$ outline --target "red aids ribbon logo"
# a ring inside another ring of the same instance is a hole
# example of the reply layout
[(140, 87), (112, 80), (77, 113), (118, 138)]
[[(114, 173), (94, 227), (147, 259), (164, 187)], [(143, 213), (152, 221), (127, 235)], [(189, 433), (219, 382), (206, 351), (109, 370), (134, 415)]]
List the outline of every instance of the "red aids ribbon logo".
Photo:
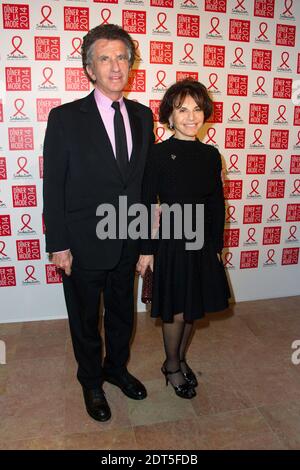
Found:
[(230, 157), (230, 161), (231, 165), (228, 170), (232, 170), (233, 169), (238, 170), (238, 166), (237, 168), (236, 164), (238, 161), (238, 155), (236, 154), (232, 154)]
[[(297, 238), (295, 236), (296, 230), (297, 232), (297, 227), (294, 225), (292, 225), (289, 229), (290, 237), (289, 235), (288, 240), (297, 240)], [(1, 255), (1, 250), (0, 253)]]
[(278, 118), (277, 116), (276, 121), (281, 121), (279, 122), (285, 121), (286, 123), (286, 119), (284, 115), (286, 111), (286, 107), (285, 105), (282, 105), (278, 106)]
[(209, 34), (211, 34), (215, 33), (219, 35), (220, 35), (220, 32), (217, 30), (217, 26), (218, 27), (220, 23), (220, 19), (217, 17), (212, 17), (210, 23), (212, 28), (209, 32)]
[(257, 82), (258, 88), (254, 91), (257, 93), (258, 91), (262, 91), (260, 92), (265, 93), (265, 90), (262, 88), (265, 83), (265, 78), (263, 76), (259, 76), (258, 78), (257, 76)]
[(251, 190), (250, 195), (255, 195), (253, 194), (259, 195), (259, 191), (258, 193), (257, 189), (259, 185), (259, 180), (256, 179), (251, 181), (251, 185), (252, 191)]
[(165, 132), (165, 128), (163, 127), (157, 127), (155, 131), (155, 132), (157, 139), (156, 138), (155, 143), (161, 142), (163, 141), (162, 138), (164, 136)]
[[(78, 37), (74, 37), (72, 40), (72, 44), (73, 50), (71, 54), (72, 57), (75, 53), (77, 53), (81, 55), (81, 51), (82, 39)], [(77, 44), (77, 45), (75, 44), (76, 42)]]
[(255, 145), (257, 143), (261, 145), (263, 144), (261, 140), (260, 139), (261, 135), (262, 137), (262, 130), (260, 129), (255, 129), (254, 132), (254, 136), (255, 140), (252, 143), (252, 145)]
[(30, 279), (34, 281), (38, 281), (37, 280), (33, 275), (35, 271), (35, 267), (33, 265), (29, 265), (25, 267), (25, 271), (28, 277), (25, 279), (25, 283), (26, 282)]
[(243, 48), (239, 47), (237, 47), (234, 52), (236, 58), (234, 62), (232, 63), (235, 64), (239, 63), (243, 65), (244, 65), (243, 60), (242, 62), (241, 58), (243, 55)]
[(293, 184), (294, 184), (294, 191), (293, 189), (292, 194), (300, 194), (300, 179), (296, 179)]
[(291, 9), (293, 5), (293, 0), (285, 0), (284, 3), (285, 9), (282, 14), (282, 15), (286, 15), (293, 16), (293, 14), (291, 10)]
[[(45, 5), (41, 8), (41, 12), (43, 19), (40, 23), (40, 25), (43, 25), (46, 21), (47, 23), (48, 24), (53, 25), (53, 23), (49, 18), (52, 12), (52, 9), (49, 5)], [(44, 12), (47, 11), (47, 13)]]
[(297, 135), (298, 141), (296, 142), (296, 146), (300, 145), (300, 130), (299, 130)]
[(241, 118), (238, 113), (239, 113), (239, 112), (241, 108), (241, 107), (240, 103), (236, 102), (234, 104), (233, 102), (232, 109), (233, 113), (231, 117), (230, 118), (231, 120), (235, 118), (239, 120), (241, 120)]
[(227, 213), (226, 222), (229, 222), (230, 220), (234, 222), (236, 221), (236, 218), (233, 216), (236, 210), (235, 206), (231, 206), (233, 205), (229, 206), (228, 206), (226, 211)]
[(21, 37), (22, 36), (13, 36), (11, 42), (14, 48), (11, 52), (11, 53), (9, 54), (14, 55), (14, 53), (18, 52), (22, 55), (24, 55), (24, 52), (20, 50), (20, 46), (22, 45), (23, 41)]
[(255, 242), (257, 241), (254, 239), (255, 232), (256, 234), (256, 229), (254, 228), (249, 228), (248, 231), (248, 239), (245, 241), (248, 243), (250, 243), (250, 241)]
[(7, 255), (4, 251), (6, 245), (4, 241), (0, 241), (0, 255), (4, 256), (2, 257), (7, 257)]
[(275, 167), (274, 165), (273, 170), (283, 170), (283, 168), (279, 165), (281, 164), (283, 159), (282, 155), (276, 155), (275, 158)]
[(218, 75), (215, 73), (211, 73), (209, 76), (210, 87), (209, 85), (208, 90), (211, 90), (209, 89), (214, 88), (215, 90), (219, 90), (218, 89), (215, 85), (215, 83), (216, 83), (218, 79)]
[(271, 263), (275, 263), (274, 259), (273, 259), (275, 252), (275, 250), (273, 249), (269, 249), (267, 253), (267, 257), (266, 264)]
[(286, 51), (284, 52), (282, 52), (281, 57), (282, 63), (280, 64), (280, 68), (285, 67), (289, 69), (289, 64), (286, 62), (288, 61), (290, 56), (288, 52)]
[(21, 221), (23, 225), (20, 230), (22, 231), (26, 229), (32, 231), (32, 229), (29, 225), (29, 224), (31, 220), (31, 216), (28, 214), (23, 214), (21, 217)]
[(101, 18), (103, 19), (103, 23), (102, 21), (101, 25), (108, 24), (108, 21), (111, 16), (111, 10), (106, 8), (101, 10)]
[(231, 260), (233, 256), (234, 255), (230, 252), (226, 252), (228, 253), (225, 253), (224, 258), (225, 264), (224, 262), (224, 267), (227, 267), (229, 264), (229, 266), (233, 266), (232, 262), (231, 264)]
[(192, 54), (194, 48), (193, 44), (189, 43), (186, 43), (184, 46), (184, 51), (186, 54), (184, 58), (182, 60), (190, 59), (190, 60), (194, 61), (193, 57), (191, 56), (191, 52)]
[(161, 12), (157, 14), (157, 16), (158, 26), (154, 29), (159, 30), (161, 28), (166, 31), (169, 30), (164, 25), (167, 19), (167, 14), (163, 12)]
[[(17, 160), (17, 164), (19, 168), (19, 169), (16, 174), (19, 175), (22, 171), (27, 174), (29, 174), (29, 173), (26, 169), (27, 164), (28, 162), (26, 157), (19, 157)], [(24, 163), (21, 163), (22, 162)]]
[(216, 140), (215, 142), (214, 137), (216, 133), (216, 130), (217, 129), (209, 127), (211, 128), (208, 128), (207, 132), (208, 140), (206, 141), (207, 145), (209, 142), (213, 142), (211, 143), (216, 144)]
[(45, 79), (45, 81), (41, 84), (44, 85), (47, 83), (54, 85), (54, 83), (50, 80), (53, 74), (53, 69), (50, 67), (45, 67), (42, 72), (43, 76)]
[(21, 98), (19, 98), (14, 101), (14, 106), (16, 110), (15, 114), (12, 116), (15, 117), (19, 114), (23, 115), (21, 116), (26, 116), (25, 113), (22, 112), (22, 110), (24, 107), (24, 100)]
[(166, 72), (164, 70), (160, 70), (156, 72), (156, 77), (158, 81), (155, 86), (155, 88), (159, 87), (160, 85), (165, 88), (166, 88), (166, 86), (163, 82), (163, 81), (166, 77)]
[(245, 6), (244, 8), (244, 4), (243, 6), (245, 0), (237, 0), (237, 1), (236, 5), (234, 9), (236, 10), (240, 8), (242, 8), (240, 9), (246, 11)]
[(197, 4), (193, 1), (195, 0), (185, 0), (184, 3), (184, 5), (190, 4), (194, 6)]
[(265, 34), (268, 28), (268, 24), (264, 22), (261, 22), (259, 26), (260, 33), (261, 33), (258, 37), (258, 39), (263, 38), (267, 40), (268, 40), (268, 38)]
[(279, 219), (279, 217), (277, 215), (279, 208), (278, 204), (273, 204), (271, 207), (271, 214), (270, 219), (273, 220), (273, 218)]

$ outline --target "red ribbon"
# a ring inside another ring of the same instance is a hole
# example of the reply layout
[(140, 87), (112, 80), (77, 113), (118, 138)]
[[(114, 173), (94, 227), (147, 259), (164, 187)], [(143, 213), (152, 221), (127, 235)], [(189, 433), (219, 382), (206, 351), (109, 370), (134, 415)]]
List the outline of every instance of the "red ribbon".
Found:
[[(27, 280), (31, 279), (35, 281), (37, 280), (33, 275), (35, 271), (35, 267), (32, 265), (28, 265), (27, 267), (26, 265), (25, 271), (28, 276), (25, 280), (25, 281), (29, 281)], [(32, 272), (29, 272), (30, 271)]]
[(217, 17), (212, 17), (210, 22), (212, 27), (212, 28), (209, 32), (209, 34), (212, 34), (214, 31), (216, 34), (220, 34), (221, 33), (217, 30), (217, 26), (218, 27), (220, 23), (220, 19)]
[(4, 241), (0, 241), (0, 255), (2, 255), (6, 257), (7, 257), (7, 255), (4, 251), (6, 245)]
[[(106, 8), (101, 10), (101, 18), (103, 19), (103, 23), (102, 21), (101, 25), (108, 24), (108, 21), (111, 15), (111, 10)], [(106, 14), (106, 18), (105, 16)]]
[(233, 256), (234, 255), (230, 252), (226, 252), (228, 253), (225, 253), (224, 258), (225, 264), (224, 262), (224, 267), (225, 267), (229, 264), (231, 266), (233, 266), (232, 262), (231, 264), (231, 260)]
[[(208, 88), (209, 91), (212, 87), (216, 89), (217, 90), (219, 89), (215, 86), (215, 82), (216, 83), (218, 79), (218, 75), (215, 73), (211, 73), (209, 76), (209, 81), (211, 85)], [(211, 80), (215, 79), (214, 80), (214, 81)]]
[(237, 0), (237, 6), (236, 4), (235, 9), (238, 9), (239, 7), (243, 10), (245, 10), (245, 7), (243, 6), (244, 2), (244, 0)]
[[(294, 225), (292, 225), (289, 229), (290, 237), (289, 235), (288, 240), (292, 239), (297, 240), (297, 238), (295, 236), (296, 230), (297, 232), (297, 227)], [(1, 254), (1, 250), (0, 252)]]
[(280, 67), (287, 66), (285, 67), (289, 68), (289, 66), (287, 62), (288, 61), (290, 56), (288, 52), (286, 50), (284, 53), (283, 51), (281, 55), (282, 63), (281, 62)]
[[(23, 171), (27, 174), (29, 174), (29, 172), (25, 169), (27, 168), (25, 168), (28, 162), (26, 157), (19, 157), (17, 160), (17, 164), (19, 168), (18, 172), (16, 173), (18, 174), (22, 171)], [(23, 166), (21, 162), (22, 161), (24, 162)]]
[(209, 127), (211, 128), (208, 128), (207, 132), (208, 140), (205, 142), (207, 143), (211, 142), (215, 144), (216, 144), (216, 141), (213, 139), (216, 133), (216, 130), (217, 129)]
[[(242, 62), (241, 58), (243, 54), (243, 49), (241, 47), (237, 47), (234, 52), (236, 59), (233, 63), (234, 63), (234, 64), (238, 62), (242, 64), (243, 66), (243, 60)], [(238, 55), (238, 52), (240, 52), (240, 55)]]
[[(50, 67), (45, 67), (42, 72), (43, 76), (44, 76), (45, 80), (42, 84), (43, 85), (47, 83), (51, 83), (49, 84), (54, 85), (54, 83), (50, 81), (51, 78), (53, 74), (53, 69)], [(47, 78), (46, 74), (47, 76), (46, 71), (49, 71), (48, 77)]]
[[(167, 31), (167, 27), (164, 26), (164, 22), (165, 23), (167, 18), (167, 14), (163, 12), (161, 12), (157, 14), (158, 27), (157, 25), (156, 30), (160, 30), (158, 29), (162, 28), (166, 31)], [(161, 22), (160, 17), (163, 17), (163, 19)]]
[[(78, 37), (76, 37), (72, 39), (72, 43), (73, 51), (71, 54), (72, 57), (76, 52), (80, 54), (81, 56), (81, 50), (80, 50), (82, 43), (82, 39)], [(79, 42), (77, 47), (76, 48), (75, 41), (78, 41)]]
[(276, 170), (277, 168), (281, 170), (282, 170), (282, 167), (280, 165), (283, 159), (282, 155), (276, 155), (275, 157), (275, 161), (276, 165), (274, 166), (273, 170)]
[(228, 217), (226, 218), (226, 222), (230, 221), (229, 220), (235, 221), (237, 220), (233, 217), (233, 213), (234, 214), (236, 210), (235, 206), (231, 206), (233, 205), (227, 207), (227, 211)]
[(285, 105), (282, 105), (278, 106), (278, 114), (279, 114), (276, 120), (277, 121), (281, 119), (284, 119), (282, 120), (286, 121), (286, 117), (285, 119), (284, 115), (286, 111), (286, 107)]
[(266, 263), (270, 262), (273, 263), (274, 263), (273, 256), (274, 258), (275, 250), (273, 249), (269, 249), (267, 253), (267, 259)]
[(259, 191), (258, 193), (257, 189), (259, 185), (259, 180), (256, 179), (251, 181), (251, 185), (252, 191), (251, 190), (250, 195), (255, 194), (259, 195)]
[[(194, 60), (192, 56), (191, 57), (191, 53), (192, 53), (194, 48), (193, 44), (189, 43), (186, 43), (184, 46), (184, 51), (186, 54), (186, 56), (182, 59), (185, 60), (188, 58), (192, 60)], [(188, 50), (189, 47), (189, 52)]]
[(289, 0), (289, 6), (288, 4), (288, 0), (285, 0), (284, 3), (286, 9), (285, 10), (283, 13), (283, 15), (288, 14), (291, 16), (293, 16), (293, 13), (291, 12), (291, 8), (293, 5), (293, 0)]
[(248, 229), (248, 233), (249, 239), (248, 237), (247, 242), (253, 241), (254, 243), (255, 241), (254, 237), (253, 239), (254, 234), (255, 236), (256, 230), (255, 228), (250, 228)]
[[(23, 225), (21, 229), (22, 232), (25, 228), (29, 228), (27, 229), (31, 230), (33, 229), (29, 226), (29, 224), (31, 220), (31, 216), (28, 214), (24, 214), (21, 216), (21, 220), (23, 224)], [(25, 218), (27, 218), (27, 221), (25, 221)]]
[[(233, 168), (237, 170), (238, 170), (238, 166), (237, 168), (236, 164), (238, 161), (238, 155), (234, 154), (233, 153), (230, 157), (230, 161), (231, 165), (229, 168), (229, 170), (233, 169)], [(234, 159), (233, 157), (235, 157), (235, 161)]]
[(255, 129), (254, 134), (254, 138), (255, 138), (254, 142), (252, 142), (253, 145), (257, 142), (262, 145), (262, 141), (261, 143), (260, 138), (262, 134), (262, 130), (260, 129)]
[[(21, 98), (19, 98), (14, 101), (14, 106), (16, 110), (16, 113), (12, 116), (14, 117), (18, 115), (20, 113), (22, 116), (26, 116), (25, 113), (22, 112), (22, 110), (24, 107), (24, 100)], [(18, 104), (19, 101), (21, 104), (22, 105), (18, 106), (17, 102)]]
[(235, 117), (238, 117), (236, 118), (241, 119), (239, 115), (238, 114), (239, 110), (240, 112), (241, 107), (240, 103), (235, 102), (234, 104), (233, 102), (232, 109), (233, 113), (231, 117), (229, 118), (232, 119)]
[[(166, 72), (163, 70), (158, 70), (156, 76), (158, 81), (156, 85), (154, 86), (157, 87), (160, 85), (166, 88), (166, 86), (163, 82), (163, 80), (164, 80), (166, 76)], [(162, 78), (161, 79), (158, 77), (162, 76)]]
[[(44, 5), (41, 9), (41, 13), (44, 19), (40, 22), (41, 26), (46, 20), (49, 24), (51, 24), (52, 26), (53, 22), (47, 18), (51, 17), (50, 16), (52, 12), (52, 8), (48, 5)], [(47, 16), (47, 12), (45, 16), (44, 11), (46, 10), (48, 11), (48, 15)]]
[(300, 189), (299, 191), (300, 185), (300, 179), (296, 179), (296, 181), (295, 179), (293, 183), (294, 185), (294, 189), (292, 193), (293, 194), (297, 193), (300, 194)]
[[(13, 36), (11, 41), (14, 48), (15, 49), (11, 52), (12, 56), (15, 52), (19, 52), (20, 54), (24, 54), (19, 48), (22, 44), (23, 41), (21, 37), (19, 36)], [(18, 39), (19, 41), (18, 45), (15, 44), (15, 40)]]
[[(266, 39), (267, 39), (269, 38), (265, 35), (265, 31), (266, 32), (268, 28), (268, 24), (264, 22), (261, 22), (259, 26), (259, 29), (261, 33), (258, 37), (259, 40), (262, 36), (263, 37)], [(265, 29), (263, 31), (263, 25)]]
[(278, 204), (273, 204), (271, 207), (271, 214), (270, 218), (273, 219), (271, 218), (276, 217), (278, 219), (280, 218), (277, 215), (277, 211), (278, 213), (279, 208)]
[(162, 142), (162, 137), (164, 136), (165, 132), (165, 128), (163, 127), (157, 127), (155, 132), (157, 139), (156, 138), (155, 143)]
[(265, 93), (265, 90), (262, 88), (265, 82), (265, 78), (263, 76), (259, 76), (257, 79), (257, 83), (258, 87), (255, 91), (256, 92), (261, 91)]

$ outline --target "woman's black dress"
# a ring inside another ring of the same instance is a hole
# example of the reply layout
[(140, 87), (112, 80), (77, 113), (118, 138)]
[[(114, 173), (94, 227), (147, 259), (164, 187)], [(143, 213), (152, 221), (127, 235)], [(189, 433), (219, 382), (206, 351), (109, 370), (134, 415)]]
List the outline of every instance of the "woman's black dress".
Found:
[(221, 158), (217, 149), (198, 140), (194, 141), (180, 140), (172, 137), (160, 144), (154, 145), (146, 166), (143, 184), (143, 203), (150, 209), (151, 204), (156, 204), (158, 197), (160, 204), (171, 204), (178, 203), (183, 211), (183, 204), (189, 204), (193, 209), (193, 215), (189, 220), (193, 219), (194, 229), (196, 218), (196, 204), (204, 204), (204, 243), (202, 249), (186, 250), (186, 240), (184, 229), (182, 239), (175, 239), (172, 225), (170, 239), (161, 239), (163, 227), (163, 219), (161, 218), (159, 239), (153, 240), (143, 240), (141, 254), (154, 254), (153, 294), (151, 316), (160, 317), (166, 322), (173, 322), (173, 315), (183, 312), (185, 321), (192, 321), (203, 317), (206, 312), (212, 312), (225, 309), (228, 305), (228, 300), (230, 292), (222, 261), (218, 260), (217, 254), (222, 251), (225, 212), (223, 190), (221, 178)]

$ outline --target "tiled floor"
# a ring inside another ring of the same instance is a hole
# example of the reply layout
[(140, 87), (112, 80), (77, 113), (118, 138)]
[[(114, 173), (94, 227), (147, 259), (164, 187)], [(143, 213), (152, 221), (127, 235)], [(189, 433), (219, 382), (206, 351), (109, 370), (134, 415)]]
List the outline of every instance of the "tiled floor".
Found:
[(238, 303), (225, 312), (209, 315), (199, 323), (188, 355), (189, 363), (199, 375), (198, 396), (191, 400), (184, 400), (177, 397), (171, 387), (166, 387), (160, 371), (163, 355), (160, 326), (143, 313), (139, 314), (129, 367), (130, 371), (144, 381), (148, 391), (148, 398), (140, 402), (127, 399), (120, 390), (109, 384), (104, 385), (112, 411), (112, 420), (102, 424), (93, 420), (86, 414), (80, 387), (75, 378), (76, 369), (69, 334), (67, 321), (63, 320), (0, 325), (0, 339), (7, 343), (7, 365), (0, 365), (0, 449), (161, 449), (165, 450), (202, 449), (300, 449), (300, 365), (292, 365), (292, 341), (300, 338), (300, 297)]

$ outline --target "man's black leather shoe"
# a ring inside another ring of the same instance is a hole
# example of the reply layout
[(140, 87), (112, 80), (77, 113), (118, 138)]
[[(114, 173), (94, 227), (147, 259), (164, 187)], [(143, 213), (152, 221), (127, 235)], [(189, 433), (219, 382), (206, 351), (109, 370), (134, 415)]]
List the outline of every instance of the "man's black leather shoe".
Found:
[(111, 417), (111, 412), (109, 406), (105, 397), (105, 393), (101, 388), (93, 389), (85, 389), (83, 386), (83, 392), (86, 408), (89, 415), (94, 419), (98, 421), (102, 421), (103, 422), (109, 420)]
[(147, 393), (146, 389), (142, 383), (137, 379), (133, 376), (125, 369), (125, 370), (121, 372), (117, 375), (113, 375), (104, 371), (104, 380), (120, 388), (124, 394), (128, 397), (132, 399), (139, 400), (145, 399), (147, 397)]

